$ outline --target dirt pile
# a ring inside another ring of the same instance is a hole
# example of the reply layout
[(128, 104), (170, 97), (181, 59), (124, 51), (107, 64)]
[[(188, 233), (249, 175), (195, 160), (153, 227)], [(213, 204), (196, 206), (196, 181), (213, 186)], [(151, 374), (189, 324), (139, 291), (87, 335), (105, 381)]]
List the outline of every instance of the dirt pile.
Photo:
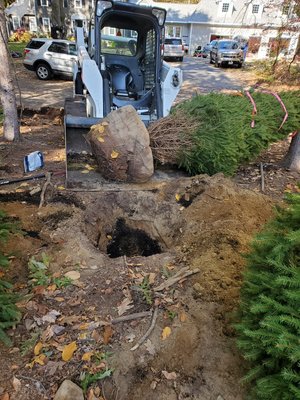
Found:
[[(6, 387), (16, 400), (52, 398), (62, 380), (68, 378), (80, 385), (80, 372), (95, 373), (96, 363), (82, 361), (82, 355), (89, 350), (92, 354), (113, 353), (106, 362), (114, 369), (113, 378), (94, 384), (94, 388), (99, 386), (103, 398), (124, 400), (157, 399), (216, 399), (220, 396), (226, 400), (241, 400), (243, 392), (239, 381), (244, 365), (236, 350), (231, 323), (231, 314), (238, 299), (243, 263), (241, 252), (245, 251), (252, 236), (272, 215), (272, 201), (262, 195), (238, 188), (234, 183), (220, 175), (209, 177), (203, 175), (192, 178), (180, 178), (156, 182), (152, 189), (132, 190), (78, 194), (75, 203), (82, 208), (71, 205), (50, 205), (38, 210), (36, 206), (19, 203), (2, 204), (2, 208), (20, 218), (25, 230), (39, 233), (34, 239), (29, 235), (24, 238), (22, 263), (12, 259), (15, 283), (26, 289), (26, 258), (34, 254), (37, 259), (43, 251), (49, 256), (51, 273), (61, 275), (72, 269), (80, 272), (80, 281), (77, 285), (52, 291), (48, 288), (34, 291), (34, 296), (26, 306), (23, 320), (16, 330), (11, 332), (15, 339), (15, 348), (7, 362), (6, 372), (1, 372), (1, 385)], [(125, 252), (119, 258), (111, 258), (107, 254), (121, 220), (128, 232), (142, 232), (160, 246), (161, 253), (145, 257), (140, 254), (126, 255), (126, 245), (118, 249)], [(45, 343), (47, 358), (44, 366), (35, 364), (32, 369), (24, 366), (34, 358), (31, 348), (26, 356), (21, 357), (20, 349), (25, 340), (36, 334), (44, 341), (46, 328), (41, 321), (54, 309), (59, 314), (54, 324), (64, 331), (58, 337)], [(125, 307), (125, 314), (150, 311), (157, 306), (158, 314), (153, 333), (136, 351), (130, 350), (149, 327), (151, 317), (113, 324), (109, 336), (105, 327)], [(185, 266), (201, 269), (199, 273), (165, 290), (157, 297), (152, 289), (172, 276)], [(78, 349), (70, 362), (61, 362), (61, 348), (72, 341), (76, 341)], [(22, 387), (16, 394), (9, 385), (13, 375), (21, 377)], [(17, 248), (22, 242), (17, 237), (10, 242), (9, 248)], [(27, 386), (28, 381), (40, 383)], [(82, 329), (93, 325), (94, 330)], [(144, 284), (151, 276), (151, 283)]]

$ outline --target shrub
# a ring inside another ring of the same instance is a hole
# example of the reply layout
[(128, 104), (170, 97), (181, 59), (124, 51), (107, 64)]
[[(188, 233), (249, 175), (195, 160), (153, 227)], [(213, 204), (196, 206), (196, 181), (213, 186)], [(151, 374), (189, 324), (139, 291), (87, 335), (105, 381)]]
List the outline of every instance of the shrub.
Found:
[(300, 194), (289, 197), (289, 208), (278, 210), (277, 216), (253, 242), (251, 251), (247, 257), (247, 267), (244, 276), (244, 284), (242, 288), (239, 321), (236, 328), (239, 335), (238, 344), (246, 360), (250, 361), (250, 369), (244, 380), (252, 383), (252, 391), (250, 398), (257, 400), (293, 400), (300, 399), (300, 273)]
[[(2, 253), (0, 249), (0, 340), (4, 342), (7, 346), (11, 344), (9, 337), (5, 334), (5, 329), (10, 327), (16, 324), (19, 320), (21, 315), (16, 305), (16, 301), (20, 300), (18, 296), (12, 292), (12, 285), (6, 281), (1, 278), (4, 274), (4, 270), (8, 265), (8, 260), (6, 256)], [(10, 222), (9, 221), (4, 213), (0, 209), (0, 241), (3, 242), (7, 240), (9, 233), (16, 230), (16, 225)]]

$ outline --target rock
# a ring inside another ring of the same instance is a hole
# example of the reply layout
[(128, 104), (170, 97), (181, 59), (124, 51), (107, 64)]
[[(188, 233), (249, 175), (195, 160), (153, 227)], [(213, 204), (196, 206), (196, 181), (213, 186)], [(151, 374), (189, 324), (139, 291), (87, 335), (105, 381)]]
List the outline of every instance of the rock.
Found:
[(84, 400), (84, 397), (82, 389), (70, 380), (65, 380), (61, 385), (58, 390), (54, 398), (54, 400)]

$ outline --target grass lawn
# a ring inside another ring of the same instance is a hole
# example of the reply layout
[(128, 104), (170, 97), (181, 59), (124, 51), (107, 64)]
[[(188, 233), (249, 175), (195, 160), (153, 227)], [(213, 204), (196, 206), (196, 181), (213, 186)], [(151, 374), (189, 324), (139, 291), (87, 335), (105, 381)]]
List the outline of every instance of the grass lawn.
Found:
[(18, 42), (9, 42), (8, 45), (10, 51), (14, 51), (19, 52), (22, 54), (23, 57), (23, 52), (26, 45), (26, 43)]

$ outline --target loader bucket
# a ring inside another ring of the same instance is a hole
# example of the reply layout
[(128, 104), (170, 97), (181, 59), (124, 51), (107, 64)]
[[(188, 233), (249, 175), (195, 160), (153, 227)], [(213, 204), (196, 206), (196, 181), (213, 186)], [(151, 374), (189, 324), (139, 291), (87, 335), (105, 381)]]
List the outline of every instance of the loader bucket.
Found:
[(66, 165), (66, 188), (73, 188), (96, 189), (103, 185), (103, 179), (97, 170), (96, 163), (89, 144), (86, 138), (91, 126), (99, 122), (100, 118), (92, 118), (86, 117), (85, 104), (84, 100), (75, 98), (76, 99), (66, 99), (65, 106), (65, 115), (64, 119), (65, 135)]

